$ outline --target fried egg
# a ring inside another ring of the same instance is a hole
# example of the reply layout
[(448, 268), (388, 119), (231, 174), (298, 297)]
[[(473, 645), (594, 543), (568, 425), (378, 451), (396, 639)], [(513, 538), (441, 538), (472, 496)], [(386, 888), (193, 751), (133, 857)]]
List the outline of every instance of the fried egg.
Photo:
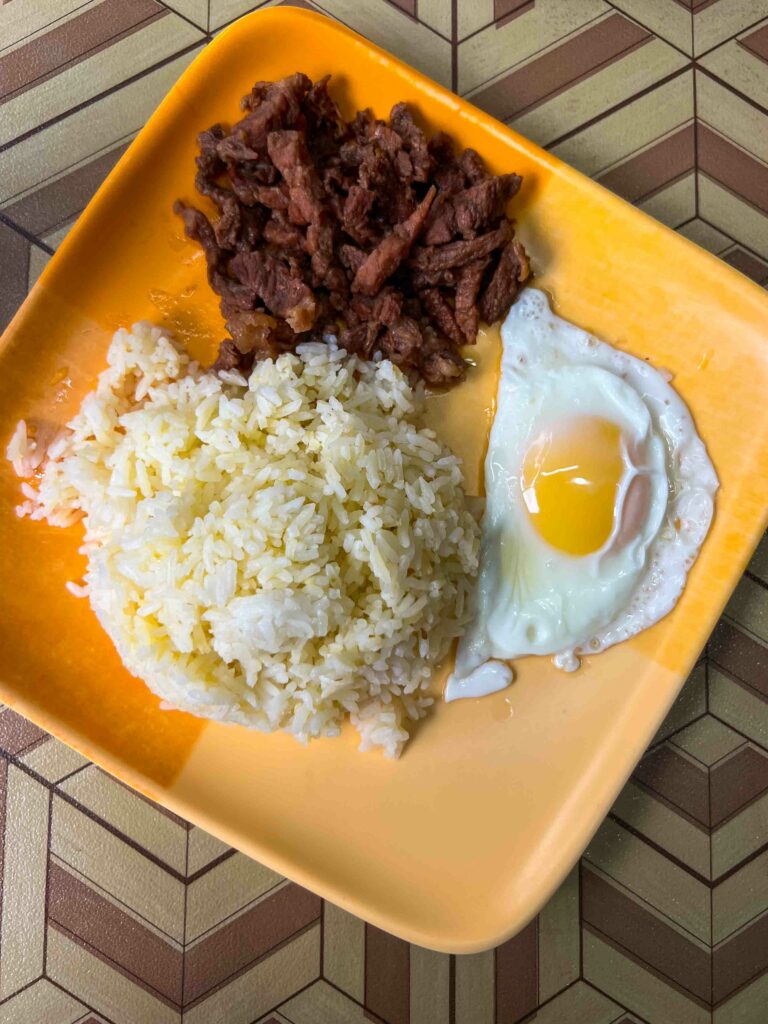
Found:
[(675, 606), (711, 522), (718, 479), (687, 408), (662, 371), (603, 342), (552, 313), (545, 293), (528, 287), (513, 306), (502, 327), (503, 351), (496, 409), (485, 464), (486, 503), (474, 616), (459, 644), (455, 668), (446, 686), (445, 700), (479, 696), (504, 688), (514, 676), (508, 661), (526, 655), (550, 655), (558, 667), (569, 671), (579, 667), (579, 655), (595, 654), (653, 625)]

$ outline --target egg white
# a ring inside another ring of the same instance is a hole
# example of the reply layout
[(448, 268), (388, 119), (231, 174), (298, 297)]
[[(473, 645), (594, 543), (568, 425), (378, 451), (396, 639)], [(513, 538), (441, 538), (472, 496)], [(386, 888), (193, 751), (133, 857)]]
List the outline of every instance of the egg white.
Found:
[[(459, 645), (455, 669), (446, 688), (445, 700), (481, 695), (507, 686), (513, 675), (507, 661), (526, 654), (553, 655), (555, 664), (569, 671), (579, 666), (579, 654), (597, 653), (651, 626), (675, 606), (712, 519), (718, 479), (687, 408), (661, 372), (640, 359), (623, 353), (552, 313), (545, 293), (528, 287), (513, 306), (502, 327), (503, 352), (496, 410), (485, 463), (486, 505), (474, 617)], [(553, 548), (541, 537), (531, 521), (522, 484), (522, 466), (530, 443), (548, 426), (575, 416), (597, 417), (616, 424), (621, 430), (624, 474), (618, 489), (613, 533), (599, 551), (578, 558)], [(629, 484), (639, 474), (647, 479), (649, 501), (634, 535), (619, 539), (622, 505)]]

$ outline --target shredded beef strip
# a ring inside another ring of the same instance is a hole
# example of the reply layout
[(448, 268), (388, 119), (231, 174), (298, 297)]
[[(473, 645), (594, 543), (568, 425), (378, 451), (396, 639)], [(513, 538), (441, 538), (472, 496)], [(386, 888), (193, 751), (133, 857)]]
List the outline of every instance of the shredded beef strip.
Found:
[(492, 323), (499, 319), (515, 299), (521, 283), (525, 281), (529, 273), (527, 257), (519, 242), (513, 240), (504, 249), (491, 279), (480, 300), (479, 311), (481, 318), (487, 323)]
[(175, 205), (188, 236), (204, 248), (210, 286), (218, 294), (229, 337), (222, 341), (214, 369), (250, 369), (254, 359), (272, 358), (310, 336), (337, 335), (340, 344), (363, 358), (386, 357), (435, 386), (451, 386), (465, 377), (466, 367), (460, 348), (475, 342), (480, 319), (499, 320), (530, 273), (527, 257), (505, 212), (521, 184), (518, 174), (491, 175), (475, 150), (455, 151), (450, 136), (440, 131), (428, 140), (407, 104), (396, 103), (386, 121), (362, 110), (346, 122), (328, 89), (328, 76), (315, 82), (298, 72), (277, 82), (257, 82), (241, 103), (243, 117), (230, 127), (218, 123), (198, 135), (196, 189), (206, 205), (206, 212), (179, 200)]
[(352, 290), (367, 295), (375, 295), (381, 288), (385, 280), (391, 276), (408, 253), (423, 227), (437, 190), (432, 186), (418, 207), (406, 220), (399, 224), (387, 235), (367, 257), (358, 270), (352, 283)]
[(424, 233), (424, 241), (427, 245), (448, 243), (458, 235), (466, 239), (474, 238), (479, 231), (501, 216), (505, 203), (517, 193), (522, 182), (522, 178), (514, 173), (486, 179), (468, 188), (446, 197), (431, 220)]
[(296, 333), (302, 333), (311, 329), (314, 324), (317, 310), (315, 298), (310, 288), (300, 279), (291, 275), (290, 271), (283, 262), (266, 252), (255, 251), (247, 253), (239, 253), (230, 261), (230, 270), (246, 288), (252, 289), (254, 294), (274, 315), (282, 317)]
[(461, 268), (456, 285), (454, 313), (456, 321), (464, 336), (465, 344), (475, 344), (479, 323), (479, 312), (477, 308), (477, 299), (485, 270), (489, 262), (489, 258), (480, 258), (467, 263)]
[(459, 348), (467, 342), (464, 335), (456, 320), (455, 313), (448, 300), (438, 288), (428, 288), (419, 293), (419, 297), (424, 308), (435, 327)]
[(507, 242), (511, 233), (509, 223), (504, 223), (498, 228), (472, 240), (451, 242), (444, 245), (421, 247), (414, 249), (410, 260), (411, 266), (418, 270), (423, 270), (429, 274), (433, 274), (459, 267), (471, 261), (488, 256)]

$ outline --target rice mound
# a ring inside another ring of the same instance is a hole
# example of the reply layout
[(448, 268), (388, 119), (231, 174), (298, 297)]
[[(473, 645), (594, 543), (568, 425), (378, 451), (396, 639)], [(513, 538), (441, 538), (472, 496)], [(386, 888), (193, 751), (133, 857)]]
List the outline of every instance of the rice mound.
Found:
[(69, 585), (72, 592), (85, 594), (128, 669), (171, 707), (268, 731), (285, 728), (302, 740), (337, 733), (347, 713), (361, 735), (361, 749), (377, 747), (396, 757), (408, 737), (407, 722), (426, 713), (432, 672), (468, 619), (468, 601), (478, 562), (479, 528), (466, 503), (459, 460), (419, 424), (423, 398), (391, 362), (366, 363), (330, 344), (308, 343), (274, 361), (258, 362), (248, 379), (236, 372), (206, 373), (157, 328), (145, 323), (115, 333), (105, 370), (67, 429), (44, 453), (21, 422), (7, 452), (21, 476), (37, 476), (21, 486), (26, 497), (18, 512), (62, 527), (84, 519), (85, 586)]

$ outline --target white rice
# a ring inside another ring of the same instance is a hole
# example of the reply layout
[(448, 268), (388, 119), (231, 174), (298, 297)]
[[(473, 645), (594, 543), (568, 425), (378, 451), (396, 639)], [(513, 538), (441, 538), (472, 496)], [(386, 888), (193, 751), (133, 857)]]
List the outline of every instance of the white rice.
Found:
[(432, 672), (468, 619), (467, 603), (477, 568), (479, 529), (466, 504), (459, 461), (419, 424), (422, 397), (391, 362), (364, 363), (328, 344), (306, 343), (295, 354), (257, 364), (248, 381), (238, 373), (206, 374), (156, 327), (141, 323), (116, 333), (108, 354), (109, 365), (65, 432), (44, 450), (20, 422), (7, 453), (20, 476), (31, 477), (19, 513), (63, 527), (83, 518), (87, 567), (82, 580), (69, 584), (71, 594), (87, 597), (128, 669), (171, 707), (268, 731), (285, 728), (301, 739), (336, 734), (347, 713), (361, 735), (361, 750), (376, 746), (395, 757), (408, 737), (407, 722), (426, 713)]

